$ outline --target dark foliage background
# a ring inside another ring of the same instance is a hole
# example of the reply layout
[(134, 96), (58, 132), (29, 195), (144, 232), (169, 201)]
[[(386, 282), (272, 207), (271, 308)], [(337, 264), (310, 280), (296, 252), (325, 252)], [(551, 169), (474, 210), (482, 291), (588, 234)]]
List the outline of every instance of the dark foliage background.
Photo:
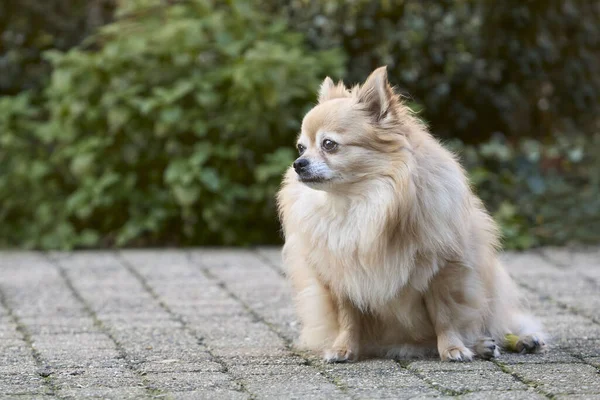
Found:
[(462, 0), (429, 2), (415, 1), (358, 1), (329, 2), (283, 1), (269, 10), (286, 15), (292, 27), (304, 33), (315, 49), (342, 47), (348, 54), (345, 79), (354, 82), (362, 82), (366, 73), (382, 65), (389, 65), (391, 80), (422, 107), (424, 116), (437, 136), (458, 137), (468, 142), (482, 142), (498, 132), (510, 138), (528, 137), (547, 138), (556, 133), (584, 133), (597, 128), (597, 115), (600, 105), (600, 3), (572, 1), (523, 1), (515, 0), (488, 2)]
[(352, 83), (362, 81), (374, 68), (386, 64), (392, 81), (448, 147), (460, 154), (477, 191), (502, 226), (507, 248), (526, 248), (541, 244), (600, 243), (600, 3), (569, 0), (481, 2), (472, 0), (420, 1), (263, 1), (138, 0), (122, 1), (7, 1), (0, 3), (0, 206), (0, 245), (49, 249), (74, 247), (220, 244), (239, 245), (280, 242), (273, 198), (282, 173), (294, 157), (293, 142), (303, 115), (314, 103), (317, 86), (326, 74)]
[(43, 60), (42, 53), (48, 49), (67, 50), (78, 44), (100, 26), (110, 21), (114, 8), (113, 0), (3, 0), (0, 4), (0, 71), (0, 95), (12, 95), (28, 89), (39, 89), (46, 83), (50, 71), (49, 64)]

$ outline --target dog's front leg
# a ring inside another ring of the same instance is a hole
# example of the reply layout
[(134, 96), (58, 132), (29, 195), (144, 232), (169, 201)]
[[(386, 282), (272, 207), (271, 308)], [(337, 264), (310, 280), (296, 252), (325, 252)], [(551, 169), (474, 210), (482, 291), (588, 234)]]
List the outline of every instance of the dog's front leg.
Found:
[(425, 295), (425, 303), (437, 337), (437, 345), (439, 354), (442, 361), (472, 361), (474, 354), (464, 343), (460, 328), (469, 324), (468, 320), (472, 318), (477, 322), (476, 306), (471, 304), (466, 300), (465, 287), (466, 277), (469, 271), (459, 266), (448, 265), (433, 279), (428, 290)]
[(332, 348), (325, 351), (324, 356), (325, 361), (330, 363), (337, 362), (341, 362), (354, 361), (358, 359), (360, 335), (360, 313), (352, 303), (348, 299), (337, 300), (338, 312), (339, 332), (333, 344)]
[(436, 295), (429, 297), (426, 301), (430, 316), (434, 324), (437, 340), (437, 345), (439, 354), (442, 361), (471, 361), (474, 355), (472, 351), (466, 347), (457, 329), (453, 326), (451, 318), (451, 311), (443, 305), (443, 300), (432, 298)]

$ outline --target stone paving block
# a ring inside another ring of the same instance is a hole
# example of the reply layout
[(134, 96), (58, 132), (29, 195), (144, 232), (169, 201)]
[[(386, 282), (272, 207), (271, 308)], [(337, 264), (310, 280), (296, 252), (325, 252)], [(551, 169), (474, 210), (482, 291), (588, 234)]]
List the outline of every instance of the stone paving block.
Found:
[(251, 395), (242, 391), (216, 388), (211, 389), (198, 390), (183, 392), (176, 392), (169, 395), (169, 398), (172, 398), (176, 400), (194, 400), (198, 399), (209, 400), (249, 400)]
[(531, 389), (529, 390), (521, 390), (499, 391), (483, 391), (468, 393), (458, 397), (462, 400), (523, 400), (539, 400), (547, 398)]
[(288, 350), (277, 347), (255, 347), (250, 345), (245, 347), (232, 347), (228, 346), (222, 347), (212, 347), (211, 350), (212, 354), (227, 360), (239, 357), (251, 359), (265, 357), (287, 357), (291, 354)]
[(8, 374), (0, 374), (0, 395), (8, 395), (12, 396), (16, 395), (39, 394), (49, 394), (50, 392), (49, 387), (44, 383), (44, 379), (40, 376), (32, 371), (21, 374), (14, 373)]
[(4, 350), (0, 351), (0, 365), (9, 367), (16, 366), (21, 364), (32, 365), (36, 365), (30, 349), (27, 345), (18, 347)]
[(38, 265), (34, 267), (4, 275), (0, 279), (0, 289), (4, 290), (7, 300), (15, 316), (21, 319), (34, 316), (61, 317), (73, 317), (82, 315), (84, 309), (73, 298), (63, 285), (62, 279), (51, 266)]
[(38, 252), (31, 251), (7, 250), (2, 250), (2, 256), (0, 259), (0, 269), (8, 266), (13, 267), (17, 267), (27, 266), (38, 261), (39, 257)]
[(600, 393), (600, 382), (598, 370), (589, 365), (583, 364), (574, 364), (566, 363), (564, 364), (522, 365), (514, 365), (509, 368), (521, 377), (529, 381), (535, 382), (542, 389), (547, 392), (554, 394), (595, 394)]
[(488, 391), (511, 390), (522, 390), (527, 389), (527, 385), (517, 381), (514, 377), (499, 370), (496, 371), (483, 369), (474, 371), (433, 371), (421, 373), (430, 383), (437, 387), (458, 392), (473, 391)]
[(565, 351), (577, 356), (584, 357), (596, 357), (600, 356), (600, 339), (592, 339), (569, 338), (562, 339), (555, 344)]
[[(152, 279), (147, 280), (161, 299), (167, 301), (170, 306), (180, 309), (187, 308), (194, 308), (194, 313), (210, 316), (219, 312), (212, 309), (217, 308), (227, 311), (243, 311), (243, 309), (220, 288), (213, 286), (214, 282), (207, 281), (203, 283), (204, 276), (192, 279), (198, 283), (192, 287), (188, 287), (174, 284), (163, 284)], [(185, 285), (189, 286), (189, 280)], [(198, 271), (198, 274), (202, 273)]]
[(56, 396), (53, 394), (18, 394), (20, 395), (10, 396), (11, 399), (24, 400), (55, 400)]
[(192, 250), (189, 252), (190, 258), (193, 262), (201, 266), (206, 266), (212, 268), (216, 268), (225, 269), (231, 267), (244, 267), (248, 269), (261, 268), (264, 266), (263, 261), (259, 259), (253, 251), (244, 249), (237, 249), (233, 248), (226, 251), (219, 249), (210, 249)]
[(247, 347), (249, 346), (265, 348), (279, 347), (284, 348), (285, 344), (283, 340), (263, 323), (259, 322), (254, 322), (250, 317), (243, 317), (233, 322), (219, 326), (207, 327), (192, 325), (213, 347)]
[(402, 387), (386, 386), (382, 387), (366, 386), (365, 387), (355, 388), (351, 388), (347, 391), (354, 399), (410, 399), (442, 399), (453, 398), (449, 396), (445, 396), (436, 390), (428, 387)]
[(120, 367), (125, 369), (125, 364), (116, 348), (110, 349), (95, 349), (79, 348), (72, 351), (64, 351), (58, 352), (52, 351), (51, 353), (47, 352), (42, 353), (44, 365), (54, 369), (77, 368), (116, 368)]
[(514, 277), (521, 278), (532, 279), (541, 274), (546, 275), (552, 273), (560, 273), (560, 269), (551, 263), (547, 262), (544, 258), (534, 252), (504, 252), (500, 254), (500, 260), (509, 273)]
[(262, 365), (275, 365), (279, 366), (284, 365), (304, 365), (308, 362), (303, 358), (293, 354), (279, 350), (279, 353), (284, 353), (278, 356), (271, 354), (266, 355), (250, 356), (235, 354), (231, 355), (231, 354), (224, 358), (228, 365), (238, 366), (239, 365), (247, 366)]
[(37, 365), (33, 362), (26, 359), (24, 361), (20, 361), (16, 363), (10, 364), (4, 364), (1, 356), (0, 358), (0, 375), (26, 375), (32, 373), (38, 369)]
[(555, 296), (557, 300), (572, 307), (582, 314), (600, 321), (600, 299), (598, 295), (600, 291), (600, 287), (594, 287), (579, 291), (579, 293), (575, 292), (571, 292)]
[(29, 349), (29, 345), (20, 337), (21, 336), (16, 330), (15, 333), (9, 337), (0, 337), (0, 352), (6, 352), (26, 350)]
[(175, 325), (159, 326), (155, 327), (133, 326), (128, 327), (121, 326), (112, 330), (115, 335), (127, 342), (135, 340), (137, 346), (153, 346), (159, 348), (163, 347), (180, 348), (186, 348), (192, 351), (197, 350), (189, 347), (196, 345), (198, 341), (189, 331), (188, 333), (178, 321)]
[(40, 351), (50, 350), (58, 352), (69, 351), (73, 351), (73, 349), (115, 349), (115, 344), (109, 337), (102, 333), (98, 332), (91, 332), (89, 333), (67, 334), (43, 335), (44, 334), (35, 335), (32, 344), (32, 346)]
[(283, 394), (279, 393), (262, 393), (258, 396), (256, 396), (257, 399), (266, 400), (278, 400), (282, 399), (301, 400), (325, 400), (332, 399), (337, 400), (346, 399), (350, 399), (351, 397), (341, 392), (335, 392), (333, 393), (326, 390), (307, 392), (298, 392), (294, 391), (294, 388), (291, 388), (291, 392)]
[(81, 250), (83, 251), (69, 252), (48, 252), (49, 258), (59, 263), (64, 267), (74, 271), (79, 271), (82, 273), (87, 271), (96, 274), (102, 274), (105, 270), (109, 275), (111, 270), (116, 270), (121, 269), (121, 264), (113, 251), (107, 250)]
[(475, 361), (463, 363), (440, 362), (438, 358), (433, 360), (420, 360), (411, 362), (407, 367), (409, 370), (413, 370), (418, 372), (441, 371), (461, 371), (498, 370), (498, 367), (493, 363), (489, 361), (473, 360)]
[(204, 346), (193, 344), (189, 350), (182, 348), (177, 348), (173, 346), (156, 347), (152, 346), (139, 346), (138, 344), (130, 342), (124, 345), (126, 357), (137, 363), (160, 361), (175, 359), (192, 362), (195, 361), (203, 361), (209, 358), (209, 357)]
[(357, 362), (349, 363), (326, 363), (319, 357), (314, 357), (311, 361), (320, 363), (327, 371), (347, 371), (352, 374), (358, 370), (373, 371), (381, 371), (385, 370), (396, 371), (404, 371), (403, 367), (395, 361), (390, 359), (368, 359)]
[[(560, 271), (559, 273), (555, 273), (544, 275), (536, 276), (535, 279), (525, 280), (521, 278), (516, 278), (534, 290), (555, 300), (571, 306), (584, 305), (589, 296), (593, 296), (597, 293), (598, 289), (591, 285), (589, 281), (585, 280), (578, 276), (566, 271)], [(593, 300), (593, 297), (588, 298)]]
[(497, 360), (500, 363), (508, 365), (513, 364), (536, 364), (555, 363), (576, 362), (580, 361), (570, 353), (555, 346), (550, 348), (548, 352), (539, 354), (521, 354), (506, 352), (502, 354)]
[(369, 366), (368, 361), (359, 363), (336, 366), (324, 366), (325, 371), (346, 386), (353, 388), (376, 387), (384, 387), (388, 386), (401, 387), (418, 387), (427, 388), (429, 385), (413, 373), (392, 362), (389, 364), (376, 364), (376, 366)]
[(154, 361), (149, 361), (141, 363), (138, 366), (139, 371), (143, 374), (152, 373), (165, 373), (188, 372), (223, 372), (223, 367), (219, 363), (205, 359), (203, 360), (190, 361), (173, 358), (171, 359), (166, 359)]
[(172, 373), (148, 373), (144, 376), (147, 381), (147, 385), (150, 389), (154, 389), (162, 391), (170, 391), (174, 392), (183, 391), (203, 390), (216, 388), (232, 390), (239, 390), (239, 385), (232, 380), (230, 376), (224, 373), (216, 372), (176, 372)]
[[(157, 274), (166, 279), (185, 277), (189, 277), (187, 273), (190, 262), (190, 258), (185, 251), (174, 249), (127, 249), (119, 251), (118, 255), (141, 270), (148, 269), (153, 271), (153, 274)], [(159, 269), (155, 271), (156, 267), (160, 267)]]
[(52, 374), (52, 379), (59, 387), (64, 389), (71, 388), (81, 388), (102, 387), (109, 388), (132, 387), (141, 387), (142, 383), (138, 376), (131, 370), (124, 368), (83, 368), (70, 371), (62, 371)]
[(278, 396), (285, 398), (296, 395), (305, 395), (309, 398), (312, 396), (323, 396), (321, 398), (328, 398), (345, 397), (342, 391), (319, 372), (311, 368), (306, 368), (299, 371), (290, 373), (274, 374), (250, 375), (244, 379), (244, 384), (250, 393), (256, 394), (258, 398), (275, 398)]
[(233, 365), (228, 368), (228, 372), (232, 373), (234, 376), (246, 379), (252, 379), (252, 376), (259, 375), (283, 375), (306, 374), (316, 373), (315, 369), (307, 365), (290, 365), (268, 364), (255, 364), (253, 365)]
[(144, 388), (138, 387), (125, 387), (114, 388), (100, 387), (72, 388), (60, 390), (57, 394), (60, 398), (68, 400), (72, 399), (75, 400), (86, 398), (107, 399), (121, 400), (149, 398), (148, 394)]
[(569, 315), (548, 316), (539, 319), (544, 325), (546, 331), (550, 334), (552, 339), (558, 339), (574, 337), (584, 339), (600, 337), (600, 325), (592, 322), (589, 318), (578, 315)]
[(45, 335), (60, 334), (74, 334), (94, 332), (98, 332), (98, 328), (94, 324), (94, 320), (88, 315), (82, 314), (77, 316), (57, 316), (37, 315), (29, 317), (24, 317), (20, 319), (23, 324), (31, 334), (36, 335), (41, 334)]
[(160, 328), (178, 330), (176, 329), (181, 329), (181, 323), (175, 320), (170, 316), (166, 314), (149, 312), (150, 311), (134, 314), (128, 314), (124, 311), (119, 314), (102, 314), (101, 318), (103, 325), (110, 328), (111, 333), (112, 332), (128, 331), (130, 329), (149, 329)]
[(548, 261), (562, 268), (569, 270), (575, 270), (578, 272), (595, 272), (595, 276), (600, 276), (598, 272), (600, 269), (600, 250), (596, 248), (586, 248), (575, 249), (551, 247), (547, 247), (540, 250)]
[(172, 297), (167, 294), (161, 293), (161, 298), (174, 310), (186, 321), (205, 322), (213, 322), (225, 319), (229, 320), (233, 320), (247, 315), (248, 311), (234, 300), (229, 298), (225, 299), (216, 299), (200, 301), (195, 304), (182, 304), (176, 300), (172, 300)]

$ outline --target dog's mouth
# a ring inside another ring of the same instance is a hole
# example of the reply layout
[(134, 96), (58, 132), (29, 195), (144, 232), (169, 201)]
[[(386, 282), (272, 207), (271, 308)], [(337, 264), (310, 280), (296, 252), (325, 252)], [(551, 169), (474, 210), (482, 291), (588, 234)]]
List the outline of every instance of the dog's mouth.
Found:
[(326, 179), (322, 177), (314, 176), (298, 176), (299, 181), (303, 183), (323, 183), (328, 181), (331, 179)]

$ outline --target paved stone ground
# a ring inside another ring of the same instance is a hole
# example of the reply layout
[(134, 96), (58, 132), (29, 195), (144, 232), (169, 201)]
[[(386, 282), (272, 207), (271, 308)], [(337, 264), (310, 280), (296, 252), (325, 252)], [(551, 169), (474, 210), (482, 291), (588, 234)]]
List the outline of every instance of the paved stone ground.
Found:
[(554, 249), (505, 256), (506, 265), (555, 339), (548, 355), (503, 355), (495, 361), (477, 361), (470, 363), (442, 363), (436, 360), (405, 361), (377, 360), (344, 365), (329, 365), (312, 356), (294, 351), (292, 344), (298, 332), (286, 282), (283, 276), (278, 248), (251, 250), (175, 250), (57, 253), (0, 252), (0, 397), (21, 399), (82, 398), (266, 399), (457, 398), (468, 399), (600, 399), (600, 248), (575, 251)]

